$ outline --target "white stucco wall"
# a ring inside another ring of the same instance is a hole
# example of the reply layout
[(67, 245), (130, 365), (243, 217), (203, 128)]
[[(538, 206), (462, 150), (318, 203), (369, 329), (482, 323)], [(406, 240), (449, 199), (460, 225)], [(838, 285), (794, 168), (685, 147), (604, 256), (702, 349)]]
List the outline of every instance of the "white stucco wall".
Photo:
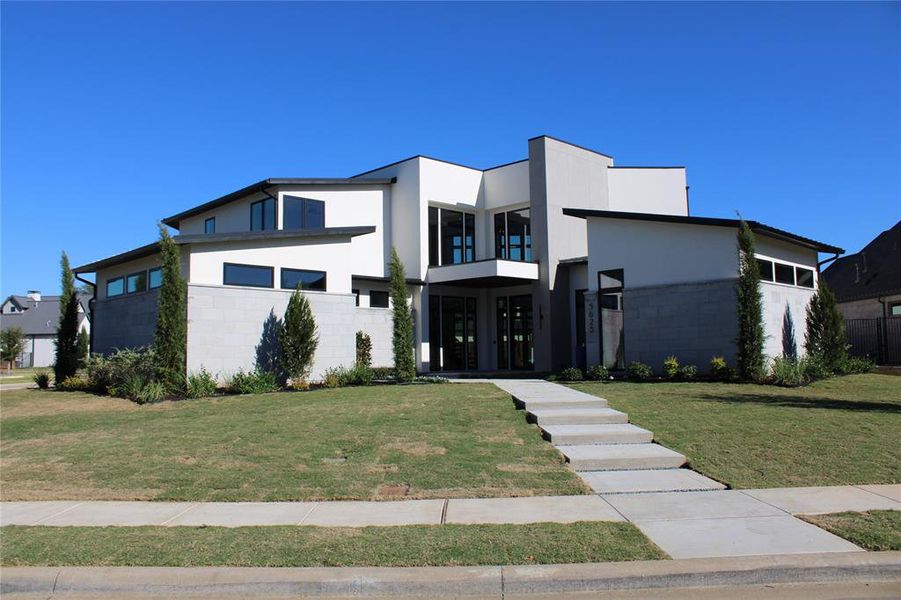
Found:
[(527, 204), (530, 198), (529, 181), (529, 168), (528, 159), (512, 164), (484, 171), (484, 209), (491, 210), (512, 205)]
[(608, 169), (609, 203), (610, 210), (629, 212), (641, 212), (655, 214), (688, 215), (688, 203), (686, 187), (686, 174), (684, 168), (642, 168), (616, 167)]
[(179, 234), (203, 234), (205, 220), (211, 217), (216, 217), (216, 233), (228, 233), (250, 231), (250, 203), (270, 197), (261, 192), (257, 192), (240, 199), (235, 200), (216, 208), (185, 219), (179, 223)]

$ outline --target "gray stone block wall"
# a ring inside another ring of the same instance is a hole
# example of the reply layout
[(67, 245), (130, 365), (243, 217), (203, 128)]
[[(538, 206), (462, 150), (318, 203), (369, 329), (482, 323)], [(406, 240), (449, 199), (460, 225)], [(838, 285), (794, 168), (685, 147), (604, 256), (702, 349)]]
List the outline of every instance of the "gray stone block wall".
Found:
[(392, 346), (393, 328), (393, 319), (391, 310), (382, 308), (373, 308), (357, 307), (355, 315), (355, 332), (362, 330), (370, 336), (372, 343), (372, 367), (389, 367), (394, 365)]
[(94, 307), (94, 318), (92, 335), (94, 352), (107, 354), (117, 349), (134, 348), (151, 345), (153, 341), (156, 327), (158, 294), (156, 289), (139, 294), (122, 296), (109, 299), (97, 300)]
[[(256, 363), (256, 350), (261, 341), (265, 323), (272, 311), (279, 318), (283, 318), (291, 292), (282, 290), (235, 288), (198, 285), (188, 285), (188, 371), (192, 372), (204, 367), (222, 381), (239, 369), (253, 369)], [(307, 294), (318, 328), (319, 342), (311, 375), (312, 380), (318, 380), (327, 368), (339, 366), (352, 366), (355, 359), (355, 335), (358, 328), (354, 295), (347, 294), (311, 293)]]
[(624, 289), (625, 362), (638, 361), (651, 365), (656, 372), (661, 372), (664, 358), (674, 354), (682, 364), (695, 364), (701, 372), (706, 372), (711, 358), (716, 355), (723, 355), (729, 363), (734, 365), (736, 349), (735, 342), (737, 331), (735, 296), (735, 278), (708, 282)]

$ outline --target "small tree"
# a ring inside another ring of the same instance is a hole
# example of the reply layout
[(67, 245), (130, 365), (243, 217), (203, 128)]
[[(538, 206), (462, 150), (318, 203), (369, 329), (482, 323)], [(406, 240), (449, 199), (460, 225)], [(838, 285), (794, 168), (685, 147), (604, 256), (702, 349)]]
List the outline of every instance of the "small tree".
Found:
[(844, 328), (843, 318), (837, 306), (836, 298), (824, 281), (820, 279), (819, 288), (811, 299), (806, 311), (806, 325), (805, 342), (808, 355), (818, 358), (828, 370), (834, 371), (847, 356), (847, 340)]
[(372, 343), (369, 335), (362, 331), (358, 331), (356, 334), (356, 365), (361, 366), (371, 366), (371, 359)]
[(413, 327), (412, 314), (408, 302), (405, 269), (394, 247), (392, 253), (390, 264), (390, 293), (393, 315), (393, 352), (395, 372), (395, 376), (398, 381), (407, 382), (412, 381), (416, 374), (413, 344)]
[(739, 264), (740, 268), (739, 280), (736, 289), (738, 326), (737, 345), (737, 363), (739, 376), (746, 380), (756, 380), (764, 375), (764, 331), (762, 319), (762, 306), (759, 268), (755, 256), (754, 236), (746, 222), (741, 220), (738, 235)]
[(155, 371), (158, 378), (170, 391), (183, 389), (186, 381), (187, 312), (186, 301), (186, 283), (181, 274), (181, 258), (179, 248), (161, 223), (159, 227), (160, 238), (159, 242), (162, 280), (157, 305), (158, 310), (155, 337), (153, 346), (156, 363)]
[(302, 294), (299, 285), (290, 298), (279, 334), (282, 365), (287, 377), (291, 379), (291, 384), (296, 386), (306, 380), (310, 373), (318, 343), (318, 335), (314, 317), (307, 298)]
[(90, 344), (89, 337), (85, 329), (80, 329), (77, 335), (77, 339), (76, 344), (80, 367), (84, 367), (89, 355), (89, 348)]
[(16, 358), (23, 352), (25, 345), (23, 329), (16, 327), (12, 327), (0, 332), (0, 354), (4, 362), (9, 362), (10, 368), (14, 366)]
[(80, 364), (77, 344), (78, 328), (78, 299), (75, 291), (74, 278), (67, 255), (64, 251), (61, 258), (61, 289), (59, 318), (56, 335), (54, 371), (55, 381), (61, 382), (76, 374)]

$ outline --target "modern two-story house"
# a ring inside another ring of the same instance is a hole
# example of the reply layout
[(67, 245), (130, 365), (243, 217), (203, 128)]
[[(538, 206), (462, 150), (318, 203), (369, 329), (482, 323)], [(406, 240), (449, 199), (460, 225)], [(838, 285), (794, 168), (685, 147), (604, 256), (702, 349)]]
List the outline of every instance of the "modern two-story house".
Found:
[[(610, 156), (545, 136), (529, 139), (526, 159), (482, 170), (420, 155), (344, 179), (267, 179), (164, 219), (182, 250), (182, 271), (188, 282), (188, 369), (204, 367), (222, 377), (240, 368), (253, 367), (265, 320), (282, 314), (297, 284), (307, 293), (319, 326), (320, 342), (312, 377), (332, 366), (353, 364), (355, 331), (367, 331), (373, 339), (373, 364), (392, 364), (387, 263), (394, 246), (405, 265), (414, 315), (417, 368), (423, 372), (532, 370), (542, 372), (601, 362), (616, 367), (629, 360), (656, 360), (659, 353), (674, 354), (689, 350), (693, 360), (709, 360), (711, 354), (734, 355), (734, 333), (729, 328), (704, 335), (704, 343), (685, 346), (676, 334), (664, 334), (668, 346), (648, 353), (655, 330), (684, 331), (698, 322), (694, 311), (686, 321), (679, 313), (650, 327), (631, 325), (638, 337), (631, 344), (629, 294), (646, 287), (661, 288), (651, 303), (663, 307), (673, 304), (670, 285), (718, 282), (721, 289), (732, 288), (739, 269), (734, 239), (737, 222), (701, 227), (690, 216), (684, 167), (617, 167)], [(76, 268), (77, 274), (95, 273), (97, 286), (93, 340), (96, 353), (151, 343), (156, 315), (156, 288), (160, 285), (158, 246), (151, 244)], [(756, 224), (757, 234), (774, 240), (765, 257), (779, 274), (790, 264), (793, 282), (774, 277), (773, 283), (802, 293), (801, 305), (815, 287), (818, 252), (842, 252), (831, 246)], [(692, 231), (677, 231), (678, 244), (670, 248), (666, 230), (633, 228), (637, 214), (664, 220), (675, 218)], [(618, 290), (612, 293), (599, 273), (620, 269)], [(646, 263), (658, 265), (657, 274), (644, 274), (630, 282)], [(610, 256), (622, 256), (622, 264), (610, 269)], [(782, 298), (769, 312), (783, 316)], [(617, 342), (600, 339), (605, 327)], [(608, 322), (612, 319), (621, 323), (614, 333)], [(610, 236), (610, 229), (634, 234)], [(614, 308), (609, 294), (619, 297)]]

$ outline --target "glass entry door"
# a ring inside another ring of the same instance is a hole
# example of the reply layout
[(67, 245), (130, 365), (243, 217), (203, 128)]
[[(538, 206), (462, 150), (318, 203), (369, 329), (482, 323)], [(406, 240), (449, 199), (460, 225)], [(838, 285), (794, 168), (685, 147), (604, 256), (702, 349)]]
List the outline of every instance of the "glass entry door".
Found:
[(533, 330), (532, 313), (532, 300), (531, 295), (501, 297), (496, 300), (497, 349), (498, 353), (497, 360), (498, 369), (532, 369), (534, 365)]
[(476, 313), (476, 298), (431, 295), (429, 299), (430, 315), (430, 371), (440, 371), (472, 370), (477, 368)]

